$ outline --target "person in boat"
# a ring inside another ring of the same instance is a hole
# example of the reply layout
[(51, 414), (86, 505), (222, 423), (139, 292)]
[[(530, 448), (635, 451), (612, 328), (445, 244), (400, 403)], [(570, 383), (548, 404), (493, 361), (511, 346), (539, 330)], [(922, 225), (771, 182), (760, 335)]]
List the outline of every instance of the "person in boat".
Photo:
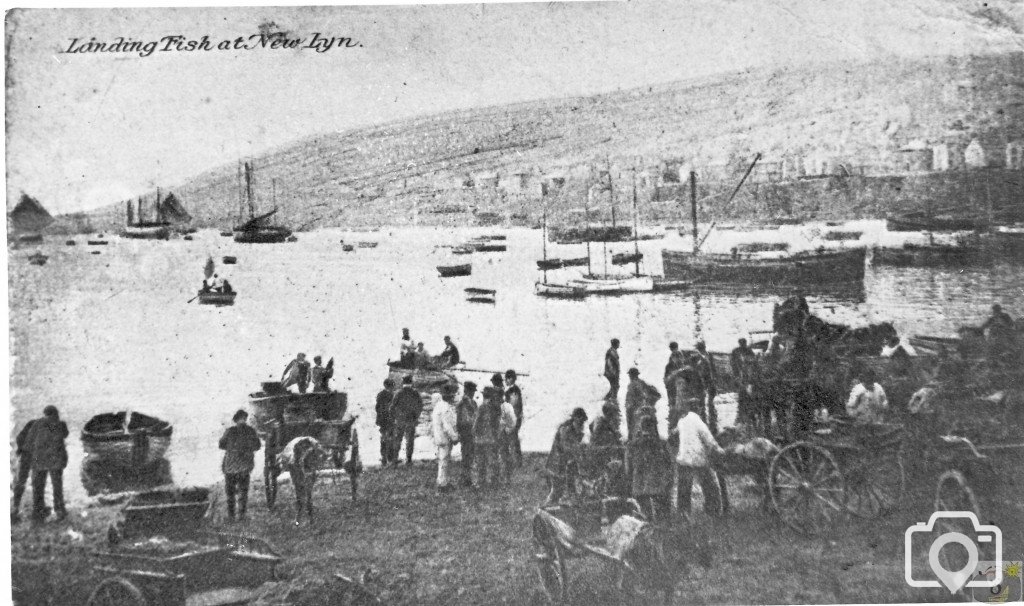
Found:
[(571, 492), (575, 491), (576, 460), (584, 435), (584, 427), (588, 416), (582, 408), (575, 408), (569, 419), (562, 423), (556, 431), (551, 450), (545, 466), (551, 486), (550, 492), (543, 506), (549, 506), (556, 505), (564, 495), (567, 489)]
[(454, 366), (460, 363), (460, 356), (459, 351), (449, 336), (444, 336), (445, 347), (440, 356), (441, 361), (445, 368)]
[(846, 405), (846, 413), (856, 421), (864, 423), (879, 423), (883, 421), (883, 417), (889, 406), (886, 394), (881, 385), (877, 383), (874, 371), (866, 367), (859, 375), (859, 381), (852, 389)]
[(52, 491), (53, 508), (58, 520), (64, 520), (67, 516), (63, 492), (63, 470), (67, 467), (68, 459), (65, 441), (69, 434), (67, 426), (60, 418), (58, 409), (51, 404), (44, 408), (42, 417), (33, 422), (25, 440), (31, 459), (33, 499), (32, 521), (40, 524), (46, 519), (48, 512), (45, 501), (46, 478), (50, 479)]
[(423, 342), (418, 342), (414, 354), (414, 368), (426, 368), (431, 366), (433, 361), (432, 358), (426, 349)]
[(504, 373), (505, 385), (504, 396), (506, 401), (508, 401), (514, 410), (516, 419), (515, 431), (512, 437), (511, 450), (512, 460), (515, 468), (522, 467), (522, 453), (520, 433), (524, 418), (524, 406), (521, 388), (516, 384), (517, 378), (517, 374), (513, 369), (509, 369)]
[(695, 411), (696, 407), (700, 406), (700, 400), (689, 400), (681, 403), (685, 411), (671, 432), (678, 437), (679, 446), (676, 456), (678, 479), (678, 492), (677, 499), (679, 512), (688, 517), (691, 512), (692, 488), (694, 479), (698, 479), (704, 496), (704, 509), (707, 514), (717, 517), (721, 508), (720, 484), (713, 469), (713, 456), (724, 456), (724, 451), (715, 439), (709, 428)]
[(248, 412), (240, 409), (232, 417), (233, 426), (227, 429), (219, 441), (219, 448), (225, 452), (222, 462), (222, 471), (225, 477), (225, 490), (229, 520), (235, 520), (236, 514), (243, 521), (246, 517), (250, 475), (254, 467), (254, 453), (261, 448), (261, 442), (255, 430), (247, 424)]
[(707, 423), (713, 435), (718, 431), (716, 406), (714, 401), (717, 394), (717, 373), (713, 358), (707, 350), (705, 342), (701, 340), (695, 344), (696, 354), (696, 367), (703, 383), (705, 391), (705, 403)]
[(297, 385), (300, 393), (306, 393), (309, 385), (310, 375), (310, 365), (304, 353), (298, 353), (296, 358), (288, 364), (282, 376), (281, 382), (285, 390), (292, 385)]
[(420, 395), (413, 387), (413, 378), (410, 374), (403, 377), (403, 387), (397, 392), (392, 400), (389, 410), (394, 427), (394, 434), (395, 438), (393, 446), (396, 462), (400, 455), (403, 438), (406, 445), (406, 464), (411, 466), (417, 425), (423, 407), (423, 403)]
[(616, 402), (609, 400), (602, 405), (602, 414), (593, 420), (590, 425), (590, 445), (596, 447), (616, 447), (622, 444), (620, 408)]
[(631, 367), (627, 373), (630, 381), (627, 387), (625, 398), (625, 410), (627, 425), (627, 439), (631, 439), (636, 436), (638, 418), (637, 410), (643, 406), (652, 405), (661, 398), (661, 394), (651, 385), (640, 378), (640, 371), (635, 367)]
[(310, 379), (314, 393), (324, 393), (329, 392), (329, 382), (333, 375), (333, 360), (329, 362), (327, 368), (322, 367), (322, 357), (318, 355), (314, 357), (314, 365), (310, 371)]
[(483, 399), (478, 409), (473, 427), (473, 436), (478, 477), (478, 487), (483, 488), (489, 484), (497, 486), (500, 474), (498, 455), (498, 440), (500, 428), (500, 399), (496, 397), (499, 393), (494, 387), (488, 386), (483, 389), (482, 395)]
[(749, 346), (745, 338), (739, 338), (737, 347), (730, 352), (730, 366), (734, 380), (738, 387), (738, 418), (741, 423), (752, 425), (757, 425), (756, 403), (754, 401), (754, 392), (758, 368), (756, 353)]
[(456, 407), (456, 415), (457, 421), (456, 428), (458, 433), (461, 452), (461, 474), (460, 483), (464, 486), (468, 487), (472, 486), (472, 473), (475, 456), (475, 444), (473, 428), (478, 408), (475, 398), (477, 386), (473, 381), (466, 381), (463, 385), (463, 395)]
[(411, 338), (410, 333), (408, 328), (402, 328), (402, 337), (400, 343), (400, 362), (403, 368), (413, 368), (414, 359), (415, 359), (416, 344)]
[(666, 390), (667, 403), (670, 408), (675, 406), (675, 373), (682, 369), (685, 363), (684, 356), (680, 350), (677, 342), (674, 341), (669, 344), (670, 353), (668, 361), (665, 367), (663, 380)]
[[(30, 420), (16, 436), (16, 454), (18, 458), (18, 467), (13, 490), (13, 501), (11, 511), (11, 524), (21, 521), (20, 512), (20, 506), (32, 469), (32, 458), (27, 439), (35, 420)], [(45, 500), (42, 509), (46, 509)]]
[(384, 380), (382, 390), (377, 394), (375, 407), (376, 421), (380, 434), (380, 452), (382, 469), (391, 464), (397, 464), (397, 453), (394, 448), (395, 439), (393, 418), (391, 416), (390, 407), (395, 394), (394, 390), (395, 384), (393, 380), (389, 378)]
[(665, 441), (658, 435), (656, 419), (652, 414), (640, 418), (638, 433), (627, 445), (625, 461), (626, 476), (629, 480), (631, 496), (636, 499), (648, 520), (654, 523), (668, 522), (671, 510), (671, 492), (673, 481), (673, 462)]
[(619, 390), (620, 370), (620, 364), (618, 350), (620, 344), (619, 339), (613, 338), (610, 342), (610, 348), (606, 351), (603, 375), (609, 382), (609, 390), (604, 399), (611, 398), (617, 400)]
[(980, 330), (987, 335), (988, 348), (990, 360), (998, 365), (1005, 365), (1008, 357), (1014, 350), (1016, 338), (1015, 325), (1013, 318), (1003, 310), (1000, 304), (993, 304), (991, 316), (981, 325)]

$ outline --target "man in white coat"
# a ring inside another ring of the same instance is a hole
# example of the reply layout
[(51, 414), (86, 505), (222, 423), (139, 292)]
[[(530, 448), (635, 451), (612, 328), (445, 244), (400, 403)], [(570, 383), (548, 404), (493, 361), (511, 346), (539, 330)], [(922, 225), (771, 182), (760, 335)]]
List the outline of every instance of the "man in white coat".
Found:
[(449, 483), (450, 479), (450, 473), (451, 455), (453, 447), (459, 441), (457, 429), (457, 417), (455, 409), (447, 399), (452, 396), (444, 397), (435, 393), (432, 397), (433, 410), (431, 416), (432, 435), (436, 449), (438, 467), (437, 480), (438, 491), (442, 493), (449, 492), (452, 488)]

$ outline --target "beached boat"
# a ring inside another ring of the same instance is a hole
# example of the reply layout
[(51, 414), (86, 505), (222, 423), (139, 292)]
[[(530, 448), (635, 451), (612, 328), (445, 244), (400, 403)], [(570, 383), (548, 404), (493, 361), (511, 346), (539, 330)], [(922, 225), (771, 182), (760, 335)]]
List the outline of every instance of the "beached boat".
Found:
[(389, 377), (395, 382), (396, 386), (401, 386), (405, 376), (411, 376), (413, 388), (422, 391), (439, 389), (446, 384), (457, 384), (458, 380), (451, 371), (458, 370), (459, 366), (451, 368), (429, 368), (425, 367), (415, 368), (408, 368), (396, 361), (388, 361)]
[(202, 291), (197, 292), (198, 302), (204, 305), (227, 306), (233, 305), (238, 292), (228, 292), (206, 291)]
[(126, 467), (140, 467), (152, 464), (163, 457), (170, 443), (173, 428), (167, 421), (132, 411), (113, 412), (93, 416), (85, 425), (82, 431), (81, 438), (85, 452), (104, 463)]
[[(240, 224), (234, 229), (234, 241), (241, 243), (280, 243), (288, 241), (292, 235), (292, 231), (286, 227), (270, 224), (271, 217), (277, 213), (277, 208), (261, 215), (256, 216), (256, 202), (254, 194), (254, 169), (251, 162), (244, 162), (244, 188), (240, 191), (239, 202), (239, 214)], [(272, 181), (273, 185), (273, 203), (276, 203), (276, 181)], [(243, 222), (246, 205), (248, 209), (248, 220)]]
[(441, 265), (437, 266), (437, 271), (441, 277), (454, 277), (471, 275), (472, 271), (472, 265), (467, 263), (468, 264), (450, 265)]
[(261, 391), (249, 394), (249, 408), (252, 415), (252, 425), (259, 432), (264, 433), (273, 429), (275, 423), (300, 424), (304, 422), (313, 423), (325, 421), (341, 421), (347, 418), (347, 393), (338, 391), (298, 393), (290, 392), (278, 381), (261, 382)]

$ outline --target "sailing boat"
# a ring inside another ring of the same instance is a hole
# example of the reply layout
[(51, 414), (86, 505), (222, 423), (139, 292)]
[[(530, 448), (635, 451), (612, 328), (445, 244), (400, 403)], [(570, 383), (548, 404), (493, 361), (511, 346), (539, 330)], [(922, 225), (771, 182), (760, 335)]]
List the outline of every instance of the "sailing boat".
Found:
[[(713, 254), (699, 251), (702, 241), (698, 236), (696, 186), (696, 172), (690, 171), (692, 233), (693, 245), (692, 252), (662, 249), (665, 280), (691, 281), (694, 285), (709, 287), (723, 286), (766, 287), (775, 289), (798, 290), (805, 294), (832, 290), (825, 285), (854, 284), (862, 285), (865, 272), (866, 248), (824, 249), (792, 253), (780, 256), (776, 253), (743, 253), (736, 249), (730, 254)], [(759, 153), (726, 203), (730, 202), (751, 172), (760, 155)]]
[[(543, 271), (543, 280), (535, 283), (535, 293), (539, 296), (558, 298), (575, 299), (585, 297), (587, 293), (585, 288), (569, 284), (560, 284), (548, 282), (547, 277), (547, 272), (549, 267), (547, 256), (547, 208), (545, 199), (543, 214), (542, 232), (543, 238), (543, 263), (538, 261), (538, 265)], [(546, 184), (542, 184), (542, 197), (546, 196), (547, 190)]]
[(172, 193), (168, 193), (160, 203), (160, 215), (171, 224), (171, 229), (176, 232), (182, 234), (189, 234), (197, 232), (197, 228), (190, 225), (192, 218), (178, 198)]
[[(640, 274), (639, 263), (640, 258), (636, 233), (636, 202), (635, 171), (634, 169), (633, 183), (634, 228), (633, 230), (635, 251), (632, 257), (636, 265), (635, 275), (616, 275), (607, 273), (607, 257), (605, 261), (605, 273), (600, 275), (589, 272), (580, 278), (572, 280), (571, 284), (582, 288), (589, 294), (613, 295), (630, 293), (653, 292), (654, 288), (654, 276)], [(614, 215), (614, 193), (611, 175), (611, 168), (609, 164), (609, 191), (613, 206), (613, 217)], [(592, 187), (588, 192), (588, 196), (593, 190)]]
[[(244, 200), (240, 200), (240, 207), (239, 211), (240, 223), (234, 230), (234, 241), (241, 243), (278, 243), (285, 242), (292, 234), (291, 230), (282, 226), (271, 225), (269, 221), (272, 216), (277, 213), (277, 208), (261, 215), (256, 216), (256, 204), (254, 194), (254, 170), (251, 162), (244, 162)], [(249, 220), (242, 222), (244, 210), (243, 205), (247, 200)], [(275, 192), (275, 205), (276, 203), (276, 190)]]
[(143, 201), (141, 196), (138, 200), (137, 215), (133, 212), (133, 201), (129, 200), (126, 204), (126, 226), (122, 233), (123, 237), (134, 239), (168, 239), (170, 235), (170, 222), (164, 220), (164, 216), (160, 192), (158, 187), (154, 206), (156, 217), (155, 221), (145, 221)]

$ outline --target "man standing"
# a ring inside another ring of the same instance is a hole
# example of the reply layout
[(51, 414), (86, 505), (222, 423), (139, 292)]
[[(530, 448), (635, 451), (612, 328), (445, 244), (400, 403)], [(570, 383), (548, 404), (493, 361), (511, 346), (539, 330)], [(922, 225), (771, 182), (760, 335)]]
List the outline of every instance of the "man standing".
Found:
[(47, 476), (51, 482), (54, 511), (58, 520), (64, 520), (67, 515), (63, 494), (63, 471), (68, 461), (65, 441), (69, 434), (66, 423), (60, 419), (58, 409), (51, 404), (43, 409), (43, 417), (33, 421), (25, 440), (31, 462), (33, 499), (33, 522), (42, 523), (48, 515), (45, 503), (45, 492)]
[[(32, 459), (29, 444), (27, 439), (35, 420), (27, 423), (18, 434), (16, 438), (16, 453), (18, 457), (18, 468), (14, 486), (13, 501), (11, 512), (11, 524), (21, 521), (20, 506), (32, 469)], [(43, 510), (46, 507), (44, 500)]]
[(524, 418), (524, 408), (521, 389), (516, 383), (517, 379), (517, 374), (514, 370), (510, 369), (505, 372), (505, 400), (510, 403), (515, 413), (516, 421), (514, 434), (512, 435), (511, 448), (512, 461), (515, 468), (522, 467), (522, 456), (520, 432)]
[(626, 474), (631, 484), (631, 496), (637, 500), (649, 520), (656, 523), (669, 521), (671, 488), (673, 480), (673, 463), (666, 444), (658, 435), (656, 420), (654, 416), (643, 416), (639, 422), (638, 435), (627, 444), (625, 463)]
[(397, 464), (397, 452), (395, 448), (394, 423), (390, 409), (394, 394), (395, 385), (393, 380), (389, 378), (384, 380), (383, 389), (377, 394), (375, 407), (376, 421), (380, 434), (380, 445), (381, 467), (383, 468), (390, 464)]
[(1016, 363), (1012, 356), (1016, 343), (1015, 324), (1011, 316), (1002, 310), (1000, 304), (992, 304), (992, 315), (980, 326), (983, 333), (987, 331), (989, 357), (994, 366), (1003, 366)]
[(294, 384), (298, 386), (299, 393), (306, 393), (309, 384), (310, 376), (310, 365), (304, 353), (299, 353), (296, 358), (288, 364), (282, 376), (282, 384), (285, 389)]
[(422, 410), (423, 404), (420, 394), (412, 387), (413, 379), (412, 375), (406, 375), (403, 379), (403, 387), (395, 394), (390, 407), (390, 416), (395, 428), (395, 438), (393, 449), (396, 464), (401, 451), (401, 445), (404, 437), (406, 444), (406, 465), (412, 465), (412, 458), (416, 433), (416, 428)]
[(616, 337), (610, 340), (610, 347), (606, 352), (604, 368), (604, 375), (610, 383), (609, 391), (605, 397), (606, 400), (610, 398), (617, 400), (619, 389), (620, 371), (620, 367), (618, 350), (620, 342)]
[(676, 458), (678, 475), (678, 507), (680, 512), (689, 516), (691, 509), (692, 485), (695, 478), (699, 479), (704, 498), (704, 510), (710, 515), (717, 516), (721, 508), (721, 497), (718, 479), (712, 468), (712, 455), (722, 456), (724, 452), (700, 417), (689, 407), (697, 402), (682, 403), (687, 409), (672, 431), (678, 435), (679, 447)]
[(460, 354), (458, 349), (449, 336), (445, 336), (444, 339), (445, 347), (440, 356), (442, 364), (447, 368), (454, 366), (460, 363)]
[(676, 380), (675, 375), (677, 371), (681, 370), (685, 363), (684, 357), (679, 350), (678, 343), (674, 341), (669, 343), (670, 355), (665, 368), (663, 380), (666, 390), (666, 394), (668, 405), (671, 409), (675, 404), (676, 397), (675, 392), (675, 384)]
[(321, 367), (322, 359), (320, 355), (314, 356), (314, 365), (310, 372), (311, 383), (313, 388), (313, 393), (327, 393), (329, 390), (328, 383), (333, 374), (333, 358), (328, 364), (327, 368)]
[(709, 428), (713, 434), (717, 434), (717, 413), (714, 401), (717, 394), (717, 374), (712, 356), (707, 351), (704, 341), (698, 341), (695, 345), (697, 356), (697, 369), (705, 389), (705, 404), (707, 412), (707, 423)]
[(557, 428), (550, 453), (546, 465), (546, 469), (551, 485), (551, 489), (544, 506), (557, 505), (567, 488), (573, 491), (576, 469), (576, 456), (584, 436), (584, 425), (587, 419), (587, 413), (581, 408), (577, 408), (572, 411), (571, 417)]
[(463, 386), (463, 395), (456, 408), (456, 428), (459, 435), (459, 442), (461, 446), (461, 484), (468, 487), (472, 485), (472, 472), (475, 455), (475, 444), (473, 428), (477, 413), (477, 405), (475, 399), (475, 395), (477, 387), (474, 382), (466, 381)]
[(415, 343), (411, 338), (410, 333), (408, 328), (402, 328), (402, 337), (400, 343), (400, 362), (402, 367), (409, 369), (413, 368), (416, 348)]
[(483, 391), (483, 402), (478, 408), (473, 428), (474, 445), (478, 472), (478, 487), (482, 488), (489, 483), (497, 485), (499, 477), (498, 442), (501, 410), (500, 409), (500, 393), (492, 387), (485, 387)]
[(637, 410), (644, 406), (653, 405), (660, 399), (661, 395), (654, 387), (639, 378), (639, 370), (634, 367), (629, 369), (628, 374), (630, 382), (627, 388), (625, 399), (625, 407), (627, 426), (627, 440), (631, 440), (636, 436)]
[(756, 426), (759, 421), (755, 405), (753, 392), (757, 371), (757, 361), (755, 352), (749, 347), (745, 338), (739, 338), (737, 347), (730, 352), (730, 364), (732, 375), (738, 391), (738, 418), (741, 423)]
[(439, 493), (449, 492), (452, 488), (449, 483), (449, 471), (452, 448), (458, 441), (458, 434), (456, 430), (457, 419), (455, 411), (448, 399), (452, 397), (450, 389), (446, 389), (445, 395), (437, 394), (432, 394), (431, 430), (433, 439), (435, 445), (438, 468), (437, 473), (437, 489)]
[(236, 504), (238, 516), (242, 520), (246, 519), (246, 514), (250, 475), (254, 467), (254, 453), (260, 449), (261, 443), (256, 431), (247, 424), (248, 414), (245, 410), (239, 410), (231, 417), (234, 425), (228, 428), (219, 442), (219, 448), (225, 451), (222, 463), (222, 471), (225, 477), (225, 489), (229, 521), (236, 518)]

